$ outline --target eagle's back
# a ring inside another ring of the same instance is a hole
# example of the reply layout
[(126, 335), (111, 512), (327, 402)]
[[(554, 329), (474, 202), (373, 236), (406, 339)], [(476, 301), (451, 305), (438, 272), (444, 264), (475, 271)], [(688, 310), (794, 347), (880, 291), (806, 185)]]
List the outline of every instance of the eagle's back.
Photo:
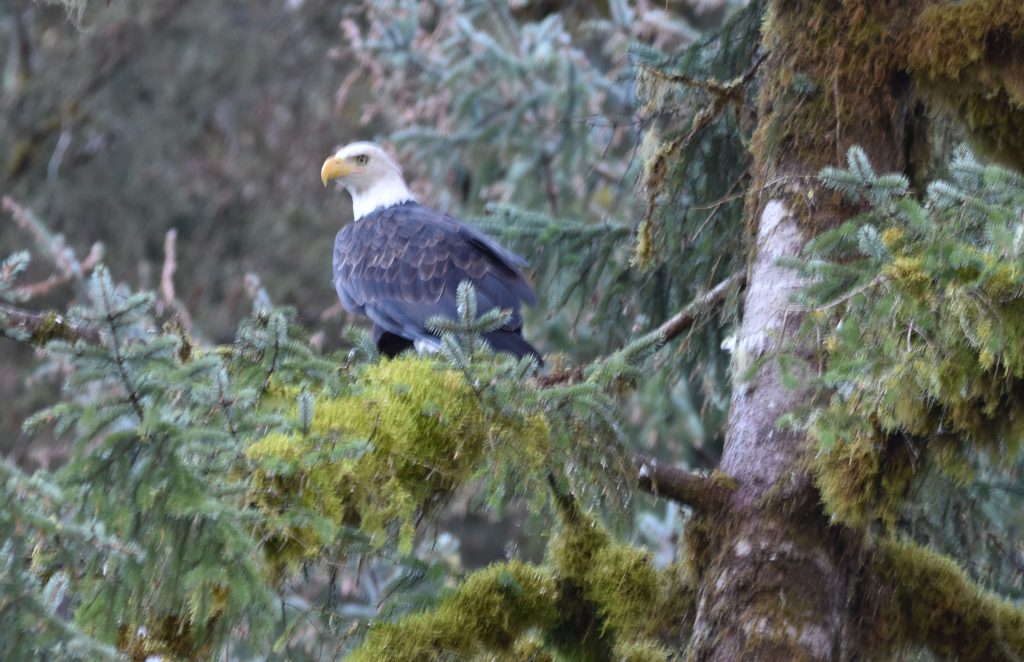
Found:
[(518, 333), (522, 325), (520, 305), (535, 303), (535, 296), (519, 270), (527, 265), (521, 257), (507, 250), (490, 237), (437, 211), (414, 202), (406, 202), (375, 211), (341, 229), (336, 237), (333, 261), (335, 286), (344, 308), (367, 316), (384, 331), (415, 341), (437, 340), (425, 329), (426, 320), (436, 315), (452, 318), (457, 316), (456, 290), (460, 281), (469, 280), (477, 291), (478, 311), (483, 312), (496, 307), (512, 311), (512, 317), (503, 332)]

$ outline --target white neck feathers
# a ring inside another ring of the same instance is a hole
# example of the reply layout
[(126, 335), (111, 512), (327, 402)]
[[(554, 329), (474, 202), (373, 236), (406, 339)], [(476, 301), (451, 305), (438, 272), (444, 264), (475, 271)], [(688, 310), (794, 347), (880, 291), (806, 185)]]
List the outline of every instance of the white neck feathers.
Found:
[(359, 220), (375, 210), (414, 200), (414, 197), (399, 173), (390, 173), (385, 177), (379, 179), (363, 190), (349, 189), (353, 204), (353, 212), (355, 220)]

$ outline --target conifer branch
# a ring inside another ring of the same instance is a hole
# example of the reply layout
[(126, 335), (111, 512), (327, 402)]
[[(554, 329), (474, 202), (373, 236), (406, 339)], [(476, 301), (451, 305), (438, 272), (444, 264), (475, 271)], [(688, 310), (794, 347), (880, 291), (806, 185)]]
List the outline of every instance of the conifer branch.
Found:
[(141, 403), (141, 398), (133, 380), (132, 379), (123, 348), (123, 342), (118, 331), (119, 327), (118, 319), (124, 312), (114, 308), (113, 294), (110, 290), (110, 284), (103, 272), (98, 280), (98, 292), (101, 297), (102, 307), (109, 331), (111, 351), (118, 374), (140, 423), (145, 419), (145, 413)]
[(746, 280), (746, 272), (736, 272), (722, 281), (702, 296), (694, 300), (677, 313), (667, 320), (655, 330), (643, 337), (645, 339), (661, 336), (662, 342), (667, 342), (674, 339), (691, 328), (703, 312), (724, 300), (727, 295), (733, 287), (742, 287)]
[[(664, 343), (674, 339), (691, 328), (704, 312), (723, 301), (733, 287), (742, 287), (746, 280), (746, 272), (736, 272), (722, 281), (703, 295), (693, 300), (677, 313), (663, 323), (659, 327), (643, 336), (635, 342), (641, 344), (656, 342)], [(550, 374), (538, 376), (538, 384), (543, 388), (582, 382), (585, 365), (556, 370)], [(595, 360), (592, 365), (607, 361), (612, 355)]]
[(98, 328), (90, 326), (72, 324), (63, 316), (54, 312), (34, 312), (6, 304), (0, 303), (0, 336), (29, 342), (41, 346), (54, 339), (72, 341), (81, 340), (90, 344), (102, 344), (103, 336)]
[(718, 471), (705, 475), (691, 472), (681, 468), (660, 462), (656, 459), (633, 453), (632, 459), (636, 472), (638, 488), (655, 496), (667, 498), (678, 503), (703, 512), (708, 512), (722, 509), (727, 505), (730, 493), (735, 489), (735, 481), (726, 475)]

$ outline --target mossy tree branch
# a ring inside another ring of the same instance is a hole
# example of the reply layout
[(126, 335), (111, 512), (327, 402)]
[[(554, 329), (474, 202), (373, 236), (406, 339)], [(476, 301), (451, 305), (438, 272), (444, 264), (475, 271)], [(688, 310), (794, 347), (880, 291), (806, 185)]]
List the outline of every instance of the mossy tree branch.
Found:
[(907, 64), (928, 95), (950, 110), (963, 121), (973, 142), (992, 156), (1019, 169), (1024, 166), (1021, 155), (1024, 148), (1024, 94), (1019, 85), (1020, 75), (1019, 56), (1024, 46), (1024, 7), (1016, 0), (971, 0), (964, 2), (939, 2), (927, 7), (916, 16), (909, 30)]
[(872, 575), (868, 591), (870, 604), (864, 612), (875, 615), (868, 625), (874, 630), (866, 640), (880, 641), (894, 651), (909, 646), (926, 646), (939, 658), (983, 661), (1018, 660), (1024, 658), (1024, 609), (982, 588), (953, 560), (912, 542), (889, 540), (878, 545), (870, 565)]
[(55, 339), (74, 341), (80, 340), (92, 344), (101, 344), (103, 336), (98, 328), (72, 324), (63, 316), (54, 312), (39, 313), (0, 303), (0, 337), (7, 337), (18, 340), (24, 340), (40, 347)]
[(443, 600), (435, 610), (412, 615), (394, 623), (381, 624), (371, 630), (365, 642), (349, 659), (354, 660), (413, 660), (450, 655), (470, 656), (485, 651), (502, 651), (511, 653), (522, 635), (532, 628), (556, 620), (555, 602), (557, 586), (554, 576), (543, 569), (513, 561), (505, 564), (496, 564), (474, 574)]
[(657, 570), (646, 552), (617, 542), (593, 517), (580, 510), (572, 494), (560, 490), (554, 477), (549, 475), (562, 525), (550, 543), (547, 563), (540, 567), (516, 561), (491, 565), (470, 574), (433, 609), (373, 626), (362, 645), (347, 660), (409, 660), (484, 657), (491, 659), (577, 659), (585, 660), (626, 659), (641, 662), (664, 661), (670, 655), (661, 638), (678, 623), (692, 620), (696, 597), (689, 573), (680, 564)]

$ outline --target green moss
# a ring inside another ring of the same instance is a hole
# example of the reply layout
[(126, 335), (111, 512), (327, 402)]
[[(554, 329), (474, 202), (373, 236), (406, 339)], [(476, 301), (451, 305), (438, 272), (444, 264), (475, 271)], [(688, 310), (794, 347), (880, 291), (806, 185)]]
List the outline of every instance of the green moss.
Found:
[[(495, 565), (474, 573), (432, 611), (407, 617), (396, 622), (373, 627), (363, 645), (348, 658), (354, 662), (388, 660), (396, 662), (434, 659), (465, 658), (487, 652), (509, 653), (523, 646), (535, 647), (536, 642), (526, 637), (530, 630), (553, 622), (557, 615), (555, 608), (557, 596), (555, 579), (550, 572), (518, 562)], [(528, 640), (519, 644), (522, 637)]]
[[(681, 565), (674, 565), (662, 571), (655, 569), (647, 552), (639, 548), (614, 542), (605, 530), (587, 515), (573, 512), (571, 517), (564, 517), (564, 525), (549, 546), (550, 562), (560, 576), (566, 578), (579, 588), (582, 598), (593, 606), (600, 623), (602, 637), (613, 642), (617, 652), (622, 645), (639, 655), (641, 651), (662, 651), (657, 639), (670, 630), (672, 624), (683, 620), (694, 604), (694, 593), (690, 576)], [(641, 656), (630, 659), (649, 659)]]
[[(525, 471), (538, 471), (547, 457), (549, 429), (542, 415), (496, 414), (486, 411), (462, 374), (431, 359), (412, 356), (383, 362), (365, 368), (351, 392), (336, 398), (316, 398), (308, 433), (272, 433), (252, 444), (246, 452), (257, 466), (251, 477), (251, 503), (264, 512), (272, 523), (264, 537), (271, 565), (280, 570), (318, 554), (341, 525), (357, 525), (380, 545), (397, 535), (399, 547), (410, 550), (419, 516), (481, 470), (486, 463), (505, 461)], [(294, 403), (296, 394), (285, 394), (278, 401)]]
[(987, 60), (1004, 58), (1012, 54), (1018, 40), (1024, 40), (1024, 6), (1014, 0), (972, 0), (968, 2), (945, 2), (925, 7), (915, 22), (912, 33), (917, 39), (909, 45), (909, 59), (919, 74), (932, 78), (958, 79), (966, 76), (971, 67)]
[(534, 637), (527, 636), (518, 638), (517, 642), (508, 653), (504, 653), (496, 654), (492, 652), (489, 657), (497, 662), (520, 662), (527, 659), (531, 662), (555, 662), (555, 656), (545, 649), (543, 642)]
[(670, 659), (671, 652), (665, 647), (650, 641), (642, 641), (636, 642), (630, 641), (617, 644), (613, 651), (613, 655), (614, 659), (622, 662), (665, 662)]
[(34, 344), (42, 346), (55, 339), (63, 337), (66, 327), (64, 322), (60, 316), (53, 312), (48, 312), (43, 319), (37, 329), (33, 331), (31, 339)]
[(738, 481), (732, 476), (716, 468), (707, 476), (711, 489), (722, 489), (732, 491), (736, 490), (739, 485)]
[(659, 576), (646, 552), (633, 546), (623, 545), (610, 545), (600, 549), (594, 557), (592, 566), (585, 576), (585, 584), (588, 597), (599, 606), (599, 614), (605, 622), (611, 624), (620, 632), (644, 632), (653, 625), (648, 612), (649, 606), (659, 601)]
[(884, 633), (889, 647), (926, 646), (941, 659), (980, 660), (1019, 659), (1024, 656), (1024, 609), (983, 590), (952, 560), (919, 545), (904, 541), (886, 541), (881, 544), (874, 561), (874, 569), (882, 586), (892, 589), (892, 608), (875, 612), (888, 622), (878, 624), (878, 631)]
[[(893, 77), (903, 69), (901, 35), (921, 3), (865, 0), (831, 3), (805, 0), (791, 3), (773, 3), (764, 30), (764, 49), (777, 64), (767, 68), (768, 74), (761, 87), (761, 105), (764, 115), (751, 145), (757, 163), (772, 163), (771, 153), (785, 153), (812, 170), (835, 162), (850, 144), (862, 143), (870, 150), (873, 145), (868, 144), (872, 127), (890, 127), (892, 117), (900, 116), (899, 99), (891, 93)], [(806, 219), (822, 215), (807, 214)]]
[(633, 251), (631, 258), (631, 265), (642, 271), (648, 271), (655, 265), (657, 258), (656, 252), (654, 248), (655, 244), (653, 237), (653, 223), (649, 217), (641, 222), (637, 230), (637, 236)]
[(1024, 94), (1024, 67), (1021, 63), (1021, 55), (1024, 51), (1024, 7), (1015, 0), (972, 0), (971, 2), (935, 4), (924, 9), (914, 23), (908, 42), (908, 65), (924, 91), (964, 122), (974, 143), (988, 154), (1018, 168), (1024, 165)]
[(352, 660), (412, 660), (478, 656), (490, 659), (550, 659), (549, 651), (576, 660), (667, 660), (669, 651), (661, 645), (661, 638), (678, 634), (678, 625), (692, 615), (695, 594), (688, 574), (678, 564), (661, 571), (654, 568), (647, 553), (637, 548), (616, 543), (592, 518), (572, 509), (570, 513), (563, 512), (563, 525), (549, 547), (549, 562), (545, 568), (515, 562), (495, 565), (472, 574), (433, 610), (374, 627)]
[(914, 442), (899, 434), (885, 435), (865, 425), (850, 439), (842, 438), (829, 447), (820, 450), (810, 464), (823, 504), (833, 520), (854, 528), (861, 528), (878, 521), (890, 528), (894, 526), (903, 506), (904, 500), (916, 474)]

